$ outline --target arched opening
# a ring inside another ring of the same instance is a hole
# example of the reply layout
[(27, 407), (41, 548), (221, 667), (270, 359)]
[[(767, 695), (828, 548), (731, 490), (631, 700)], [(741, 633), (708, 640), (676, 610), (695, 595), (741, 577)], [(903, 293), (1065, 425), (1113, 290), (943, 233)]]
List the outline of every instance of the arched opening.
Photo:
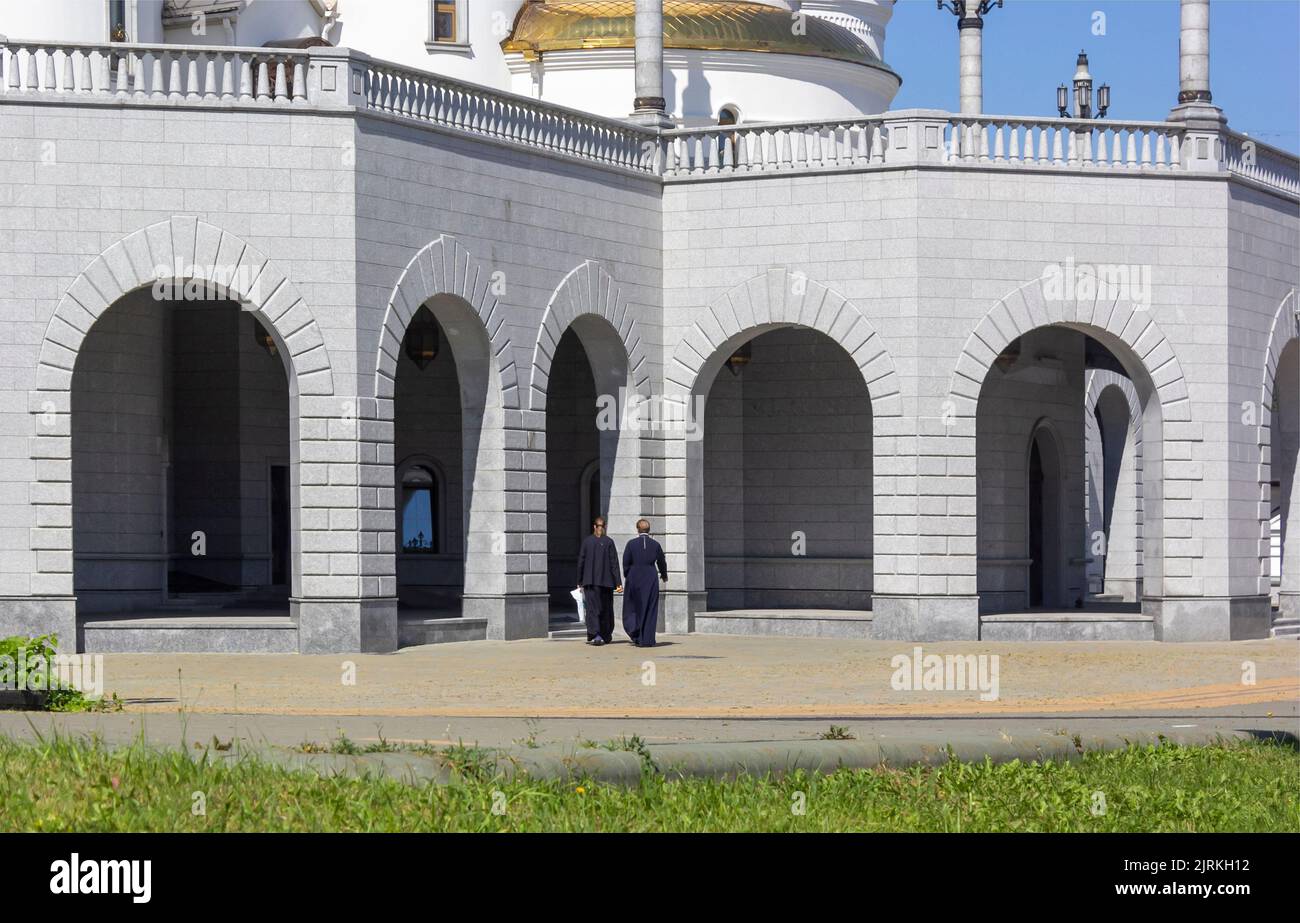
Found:
[(394, 478), (397, 511), (395, 540), (400, 643), (409, 644), (440, 640), (445, 620), (461, 620), (468, 600), (504, 593), (504, 525), (501, 403), (489, 341), (477, 316), (466, 302), (452, 295), (437, 295), (415, 312), (403, 335), (394, 382)]
[[(581, 539), (590, 533), (590, 524), (595, 515), (605, 516), (608, 534), (620, 548), (635, 534), (635, 521), (641, 514), (638, 433), (624, 413), (633, 394), (626, 352), (617, 331), (602, 317), (587, 313), (576, 318), (559, 338), (547, 373), (546, 404), (547, 560), (552, 629), (567, 628), (576, 618), (575, 604), (569, 594), (575, 585), (577, 552)], [(616, 632), (621, 627), (621, 598), (615, 597)]]
[(588, 357), (576, 332), (570, 327), (562, 336), (554, 354), (548, 382), (546, 421), (547, 549), (549, 595), (552, 609), (574, 608), (568, 592), (574, 588), (578, 544), (588, 532), (592, 517), (606, 514), (608, 492), (601, 489), (600, 464), (600, 436), (597, 426), (596, 387)]
[(1088, 371), (1090, 406), (1085, 408), (1085, 448), (1087, 459), (1087, 525), (1086, 534), (1089, 576), (1088, 594), (1097, 600), (1135, 602), (1141, 598), (1141, 559), (1142, 507), (1140, 418), (1132, 401), (1132, 385), (1127, 378), (1105, 369)]
[[(992, 363), (982, 383), (976, 412), (978, 588), (982, 621), (1006, 621), (997, 617), (1031, 610), (1043, 616), (1042, 632), (1025, 637), (1064, 637), (1153, 636), (1154, 622), (1139, 609), (1141, 569), (1159, 585), (1161, 518), (1161, 419), (1154, 383), (1130, 349), (1115, 336), (1097, 328), (1057, 324), (1032, 329), (1006, 345)], [(1116, 386), (1101, 388), (1091, 404), (1088, 398), (1094, 375)], [(1136, 432), (1148, 434), (1142, 443), (1146, 456), (1139, 463)], [(1138, 539), (1143, 533), (1149, 540), (1140, 558)], [(1010, 638), (1021, 628), (999, 627)], [(1141, 506), (1142, 494), (1156, 499)]]
[(1056, 441), (1051, 434), (1050, 426), (1044, 423), (1037, 427), (1030, 440), (1027, 483), (1029, 584), (1028, 607), (1059, 606), (1064, 604), (1062, 545), (1061, 539), (1062, 513), (1062, 465)]
[(1300, 340), (1293, 338), (1281, 350), (1274, 379), (1270, 415), (1270, 480), (1268, 497), (1269, 533), (1270, 590), (1273, 605), (1279, 607), (1275, 619), (1288, 620), (1289, 625), (1300, 616), (1300, 541), (1295, 540), (1291, 527), (1300, 499), (1300, 492), (1296, 491), (1297, 458), (1300, 453)]
[(234, 614), (288, 617), (288, 600), (299, 578), (295, 521), (297, 472), (290, 378), (282, 343), (254, 315), (210, 286), (177, 283), (136, 290), (111, 305), (90, 329), (78, 353), (71, 388), (73, 569), (79, 616), (117, 612), (119, 629), (133, 616), (183, 615), (228, 610)]
[(707, 615), (696, 616), (700, 631), (748, 631), (802, 634), (869, 632), (869, 620), (861, 615), (871, 607), (873, 502), (872, 407), (864, 376), (845, 349), (830, 337), (811, 328), (786, 326), (732, 337), (705, 366), (696, 385), (696, 395), (706, 395), (702, 448), (696, 451), (688, 441), (688, 461), (698, 457), (703, 497), (691, 503), (702, 511)]

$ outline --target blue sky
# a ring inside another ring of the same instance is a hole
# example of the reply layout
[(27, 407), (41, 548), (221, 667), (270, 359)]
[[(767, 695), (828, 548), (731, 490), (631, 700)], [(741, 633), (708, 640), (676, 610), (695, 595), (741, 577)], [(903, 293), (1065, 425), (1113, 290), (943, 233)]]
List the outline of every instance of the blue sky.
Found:
[[(1112, 89), (1111, 119), (1160, 120), (1177, 103), (1179, 3), (1175, 0), (1008, 0), (988, 15), (984, 31), (984, 111), (994, 114), (1055, 116), (1055, 87), (1071, 78), (1079, 50), (1087, 50), (1095, 84), (1108, 83)], [(1211, 91), (1234, 129), (1290, 151), (1300, 151), (1300, 0), (1215, 0), (1211, 4)], [(905, 81), (891, 108), (958, 109), (957, 44), (956, 16), (936, 9), (934, 0), (899, 0), (886, 35), (885, 58)], [(1093, 35), (1094, 12), (1105, 13), (1105, 35)]]

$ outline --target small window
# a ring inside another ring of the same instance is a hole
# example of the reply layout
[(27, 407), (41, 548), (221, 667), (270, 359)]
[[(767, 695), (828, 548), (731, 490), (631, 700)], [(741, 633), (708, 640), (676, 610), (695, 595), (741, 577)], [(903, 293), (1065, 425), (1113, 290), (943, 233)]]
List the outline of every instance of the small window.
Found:
[(430, 468), (420, 465), (416, 465), (407, 469), (402, 479), (402, 500), (401, 515), (402, 547), (404, 552), (435, 554), (439, 552), (437, 527), (438, 519), (437, 501), (438, 497), (436, 477)]
[(431, 41), (442, 43), (458, 43), (459, 19), (458, 0), (431, 0)]
[(128, 42), (127, 14), (127, 5), (125, 0), (108, 0), (108, 36), (110, 42)]
[(718, 124), (724, 126), (735, 125), (739, 123), (739, 114), (737, 109), (733, 106), (728, 105), (723, 107), (719, 113), (718, 120)]

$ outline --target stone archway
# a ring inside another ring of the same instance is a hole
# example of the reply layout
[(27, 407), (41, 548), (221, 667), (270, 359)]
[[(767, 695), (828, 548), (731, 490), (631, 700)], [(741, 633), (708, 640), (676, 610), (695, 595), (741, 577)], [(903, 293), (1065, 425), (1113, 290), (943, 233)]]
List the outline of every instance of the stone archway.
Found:
[[(1258, 415), (1258, 438), (1260, 449), (1259, 479), (1260, 483), (1261, 554), (1273, 560), (1272, 542), (1280, 544), (1276, 558), (1281, 574), (1273, 574), (1270, 559), (1270, 577), (1280, 578), (1277, 593), (1278, 616), (1284, 619), (1300, 618), (1300, 542), (1294, 539), (1293, 525), (1300, 522), (1300, 491), (1296, 482), (1300, 474), (1300, 463), (1297, 459), (1296, 417), (1300, 394), (1279, 394), (1279, 381), (1284, 378), (1283, 356), (1289, 352), (1293, 355), (1300, 337), (1300, 314), (1293, 289), (1281, 301), (1272, 320), (1266, 349)], [(1272, 485), (1276, 481), (1280, 514), (1279, 533), (1275, 538), (1272, 533)], [(1273, 593), (1269, 578), (1261, 578), (1261, 592)]]
[(1133, 383), (1126, 376), (1109, 369), (1092, 369), (1087, 373), (1084, 420), (1086, 461), (1085, 499), (1088, 593), (1131, 602), (1141, 598), (1142, 560), (1142, 412)]
[[(789, 327), (805, 328), (823, 334), (840, 345), (863, 378), (871, 404), (873, 446), (895, 432), (895, 422), (901, 415), (901, 385), (885, 343), (857, 306), (835, 291), (801, 273), (773, 268), (733, 287), (698, 313), (674, 350), (665, 377), (670, 396), (693, 408), (704, 398), (716, 374), (738, 346), (763, 333)], [(667, 594), (667, 630), (678, 632), (693, 630), (695, 613), (705, 609), (703, 460), (702, 419), (693, 419), (697, 431), (660, 431), (656, 447), (663, 453), (668, 470), (679, 469), (680, 488), (686, 499), (681, 512), (666, 516), (665, 545), (671, 573), (685, 573), (685, 588), (672, 587)], [(876, 591), (913, 560), (903, 547), (891, 553), (893, 533), (882, 531), (892, 525), (893, 517), (875, 516), (873, 576)], [(886, 466), (873, 466), (873, 497), (892, 495), (896, 479), (882, 474)]]
[[(1193, 459), (1195, 428), (1177, 425), (1192, 420), (1186, 380), (1172, 347), (1147, 308), (1110, 297), (1077, 300), (1048, 297), (1042, 278), (1038, 278), (1012, 291), (987, 312), (967, 339), (954, 368), (949, 393), (952, 422), (949, 435), (974, 438), (976, 413), (982, 387), (995, 362), (1012, 343), (1032, 332), (1054, 327), (1080, 331), (1098, 341), (1120, 361), (1132, 383), (1142, 411), (1144, 499), (1144, 592), (1153, 602), (1156, 638), (1162, 637), (1161, 598), (1201, 595), (1200, 581), (1188, 575), (1201, 572), (1197, 542), (1178, 542), (1171, 551), (1163, 548), (1166, 525), (1163, 497), (1193, 497), (1200, 488), (1199, 468), (1182, 464), (1166, 472), (1163, 459)], [(1179, 516), (1167, 522), (1168, 534), (1196, 539), (1200, 521)]]
[[(600, 502), (589, 512), (606, 516), (609, 534), (620, 545), (634, 534), (634, 521), (642, 514), (641, 477), (641, 433), (625, 423), (625, 412), (634, 395), (646, 396), (649, 389), (649, 364), (639, 328), (620, 287), (602, 264), (588, 259), (565, 276), (548, 303), (534, 348), (530, 394), (530, 409), (545, 416), (547, 465), (547, 552), (549, 580), (554, 603), (572, 578), (568, 568), (576, 548), (573, 532), (584, 534), (590, 519), (583, 521), (579, 509), (590, 505), (585, 495), (578, 500), (572, 494), (591, 458), (595, 457), (595, 490)], [(561, 391), (580, 390), (591, 403), (575, 407), (575, 394), (566, 394), (563, 408), (556, 409), (552, 397), (557, 356), (560, 362)], [(571, 443), (561, 446), (561, 435)]]
[[(487, 638), (500, 640), (544, 636), (547, 628), (545, 570), (535, 571), (533, 549), (545, 536), (526, 516), (544, 494), (530, 484), (529, 472), (541, 469), (543, 452), (536, 443), (536, 428), (522, 407), (518, 372), (503, 309), (497, 298), (499, 276), (481, 263), (455, 238), (444, 234), (418, 250), (400, 274), (385, 311), (375, 369), (374, 419), (383, 432), (393, 432), (398, 367), (404, 338), (416, 312), (425, 305), (432, 311), (455, 357), (461, 403), (463, 451), (464, 588), (461, 601), (462, 616), (487, 619)], [(395, 519), (391, 501), (383, 492), (375, 492), (374, 546), (387, 552), (378, 567), (396, 586)], [(380, 458), (388, 461), (384, 481), (392, 483), (392, 449), (386, 446)]]
[(32, 595), (53, 601), (59, 612), (59, 631), (72, 638), (75, 627), (71, 470), (72, 448), (71, 422), (73, 374), (80, 349), (97, 320), (120, 299), (156, 284), (178, 286), (236, 300), (265, 327), (286, 359), (290, 400), (292, 604), (299, 615), (302, 600), (321, 595), (339, 595), (323, 585), (337, 574), (319, 573), (303, 564), (302, 541), (314, 531), (299, 528), (303, 508), (330, 506), (330, 498), (299, 485), (299, 463), (329, 460), (331, 453), (325, 442), (304, 439), (304, 428), (327, 430), (331, 420), (347, 416), (347, 408), (336, 399), (328, 349), (311, 311), (293, 283), (267, 256), (238, 237), (196, 217), (176, 216), (138, 230), (109, 247), (72, 281), (53, 313), (42, 341), (29, 409), (33, 418), (32, 456), (37, 470), (31, 498), (37, 525), (30, 532), (38, 563), (32, 578)]

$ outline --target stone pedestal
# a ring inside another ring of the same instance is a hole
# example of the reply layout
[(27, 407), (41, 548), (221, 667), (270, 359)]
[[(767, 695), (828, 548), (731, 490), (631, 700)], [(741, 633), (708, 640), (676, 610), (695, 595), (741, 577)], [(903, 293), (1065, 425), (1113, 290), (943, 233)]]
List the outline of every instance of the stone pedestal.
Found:
[(398, 641), (397, 598), (374, 599), (294, 599), (290, 601), (290, 613), (298, 627), (299, 653), (310, 654), (335, 653), (388, 653), (396, 650)]
[(59, 653), (72, 653), (77, 651), (76, 597), (0, 597), (0, 637), (19, 635), (36, 636), (52, 634), (57, 636)]
[(466, 595), (462, 597), (462, 616), (469, 618), (487, 618), (487, 640), (515, 640), (548, 636), (549, 616), (549, 596), (544, 593), (531, 594), (481, 595)]
[(1269, 637), (1271, 623), (1271, 606), (1267, 595), (1245, 597), (1147, 598), (1143, 601), (1143, 612), (1155, 616), (1155, 640), (1169, 642), (1194, 642), (1256, 639)]
[(978, 596), (892, 596), (872, 595), (872, 637), (881, 640), (922, 641), (979, 640)]
[(696, 615), (707, 609), (707, 593), (702, 591), (660, 590), (660, 604), (659, 629), (670, 634), (687, 634), (694, 631)]

